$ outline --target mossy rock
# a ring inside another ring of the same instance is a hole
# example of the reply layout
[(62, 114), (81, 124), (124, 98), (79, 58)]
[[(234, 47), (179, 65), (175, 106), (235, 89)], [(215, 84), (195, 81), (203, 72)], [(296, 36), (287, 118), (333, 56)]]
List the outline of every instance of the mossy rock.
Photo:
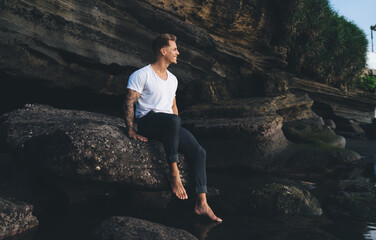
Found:
[(269, 214), (276, 215), (301, 215), (308, 216), (317, 215), (322, 215), (322, 210), (319, 202), (315, 197), (311, 195), (309, 191), (290, 185), (285, 185), (277, 183), (273, 183), (271, 184), (265, 184), (262, 188), (253, 190), (251, 196), (251, 209), (256, 212)]
[(345, 138), (342, 136), (336, 135), (330, 127), (319, 125), (303, 125), (305, 124), (295, 125), (285, 124), (282, 129), (287, 139), (293, 142), (299, 143), (316, 144), (326, 144), (335, 147), (345, 148), (346, 142)]
[(343, 166), (350, 163), (360, 160), (361, 156), (357, 153), (351, 150), (335, 147), (329, 145), (321, 144), (290, 144), (285, 150), (284, 152), (280, 154), (281, 161), (279, 161), (280, 167), (280, 171), (291, 172), (306, 172), (327, 173), (331, 173)]

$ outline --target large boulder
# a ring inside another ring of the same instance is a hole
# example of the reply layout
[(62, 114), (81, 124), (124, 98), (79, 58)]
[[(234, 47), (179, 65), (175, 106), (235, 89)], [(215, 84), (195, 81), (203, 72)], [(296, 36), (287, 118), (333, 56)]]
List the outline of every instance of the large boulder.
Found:
[(113, 239), (122, 240), (171, 240), (177, 239), (186, 240), (197, 240), (197, 238), (187, 231), (170, 227), (144, 220), (130, 217), (118, 217), (112, 217), (104, 221), (96, 232), (95, 237), (96, 240), (109, 240)]
[[(189, 129), (196, 137), (207, 152), (208, 162), (207, 160), (208, 167), (245, 166), (260, 170), (264, 170), (272, 166), (273, 157), (284, 149), (289, 144), (282, 131), (283, 118), (275, 112), (280, 100), (284, 98), (280, 97), (277, 98), (264, 98), (244, 99), (220, 102), (213, 104), (203, 104), (192, 107), (182, 113), (183, 119), (183, 125)], [(295, 96), (288, 95), (291, 99)]]
[(343, 137), (335, 134), (332, 129), (326, 126), (321, 118), (317, 118), (315, 119), (308, 119), (293, 121), (286, 123), (282, 128), (286, 138), (293, 142), (299, 143), (316, 144), (325, 144), (334, 147), (345, 148), (346, 143), (346, 139)]
[(327, 201), (325, 205), (325, 208), (328, 214), (334, 217), (346, 217), (353, 218), (370, 221), (376, 221), (376, 195), (373, 191), (367, 192), (347, 192), (343, 191), (336, 194), (332, 194)]
[(0, 239), (14, 236), (36, 228), (39, 224), (38, 220), (33, 214), (33, 206), (29, 204), (23, 202), (17, 201), (10, 201), (10, 199), (4, 199), (0, 197)]
[[(168, 169), (162, 144), (154, 140), (147, 143), (129, 139), (126, 134), (124, 121), (119, 118), (89, 112), (57, 109), (43, 105), (26, 105), (24, 108), (2, 115), (0, 122), (1, 142), (5, 143), (22, 158), (23, 163), (35, 167), (35, 169), (50, 173), (64, 178), (105, 183), (117, 183), (137, 189), (148, 190), (169, 189), (169, 184), (166, 175)], [(187, 174), (185, 160), (182, 169), (183, 182), (187, 183)]]
[(256, 212), (261, 213), (273, 214), (294, 215), (303, 215), (307, 216), (318, 215), (322, 215), (322, 210), (320, 204), (316, 198), (310, 194), (310, 192), (304, 189), (299, 188), (291, 184), (287, 185), (278, 183), (271, 183), (258, 188), (253, 190), (251, 194), (251, 209)]
[(324, 144), (299, 144), (295, 143), (288, 146), (279, 156), (281, 160), (277, 163), (280, 165), (280, 172), (282, 171), (296, 173), (303, 172), (310, 173), (329, 174), (336, 173), (336, 170), (340, 170), (348, 164), (352, 164), (356, 162), (362, 158), (358, 153), (351, 150), (342, 148), (329, 146)]
[[(184, 126), (190, 129), (207, 151), (208, 167), (249, 167), (253, 169), (271, 172), (276, 171), (310, 171), (317, 168), (322, 169), (338, 167), (342, 164), (360, 159), (359, 154), (343, 148), (345, 144), (344, 138), (336, 135), (330, 130), (324, 127), (322, 121), (310, 108), (314, 102), (306, 95), (285, 94), (271, 98), (267, 97), (263, 98), (240, 99), (209, 104), (203, 104), (191, 107), (182, 113)], [(295, 141), (299, 143), (293, 144), (289, 140)]]

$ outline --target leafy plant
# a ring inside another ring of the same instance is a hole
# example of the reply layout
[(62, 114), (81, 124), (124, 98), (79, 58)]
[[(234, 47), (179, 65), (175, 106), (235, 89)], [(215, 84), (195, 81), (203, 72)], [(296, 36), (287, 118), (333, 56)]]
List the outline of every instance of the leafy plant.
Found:
[(366, 60), (366, 52), (368, 43), (364, 32), (357, 26), (343, 17), (334, 12), (329, 4), (328, 0), (301, 0), (296, 2), (296, 6), (293, 21), (293, 26), (294, 30), (289, 39), (289, 46), (288, 61), (290, 70), (307, 75), (320, 82), (325, 83), (338, 88), (343, 87), (347, 88), (352, 86), (361, 73), (365, 66)]
[(357, 83), (357, 87), (365, 91), (373, 93), (376, 93), (376, 76), (373, 76), (367, 75), (365, 76), (360, 78), (358, 82)]

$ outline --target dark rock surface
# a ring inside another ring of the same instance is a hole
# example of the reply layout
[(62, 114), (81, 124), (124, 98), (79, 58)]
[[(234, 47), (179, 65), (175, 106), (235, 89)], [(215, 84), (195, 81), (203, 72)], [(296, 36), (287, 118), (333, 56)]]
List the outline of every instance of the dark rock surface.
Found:
[(148, 221), (140, 219), (129, 217), (111, 217), (103, 222), (100, 227), (95, 234), (95, 240), (109, 240), (113, 239), (122, 240), (130, 240), (134, 239), (141, 240), (171, 240), (175, 239), (188, 240), (194, 240), (198, 239), (190, 233), (184, 230), (168, 227), (161, 224), (155, 223)]
[[(301, 111), (297, 114), (292, 114), (298, 108), (312, 104), (311, 100), (305, 96), (296, 96), (291, 94), (287, 94), (272, 98), (265, 98), (243, 99), (229, 101), (212, 104), (204, 104), (195, 106), (188, 109), (182, 113), (183, 119), (189, 119), (182, 122), (197, 138), (207, 151), (208, 163), (208, 167), (238, 166), (246, 166), (260, 170), (272, 169), (274, 163), (273, 157), (285, 149), (288, 143), (282, 131), (282, 126), (285, 118), (290, 119), (294, 117), (296, 119), (313, 117), (312, 111), (307, 106), (307, 111)], [(282, 117), (276, 112), (283, 112)]]
[[(132, 188), (155, 190), (160, 189), (170, 189), (166, 174), (167, 168), (164, 151), (161, 143), (154, 141), (146, 143), (130, 140), (125, 133), (125, 125), (122, 119), (83, 111), (63, 110), (43, 105), (28, 105), (23, 108), (1, 116), (0, 126), (1, 142), (5, 143), (22, 158), (23, 163), (33, 166), (40, 170), (65, 178), (106, 183), (119, 183)], [(182, 173), (185, 184), (188, 179), (186, 169), (185, 161), (183, 161)]]
[(250, 201), (252, 210), (259, 213), (276, 214), (299, 215), (311, 216), (312, 215), (322, 215), (322, 210), (320, 204), (317, 199), (310, 194), (310, 192), (304, 189), (301, 189), (296, 186), (292, 185), (286, 185), (278, 183), (271, 183), (261, 187), (258, 189), (254, 189), (251, 194), (251, 199)]
[(283, 131), (287, 139), (293, 142), (301, 143), (324, 144), (335, 147), (345, 148), (346, 143), (346, 139), (343, 137), (335, 134), (331, 128), (324, 126), (324, 123), (320, 117), (315, 119), (303, 120), (293, 121), (288, 123), (283, 126)]
[(38, 220), (33, 214), (33, 206), (29, 204), (23, 202), (15, 201), (10, 201), (10, 199), (4, 199), (0, 197), (0, 239), (11, 237), (15, 235), (20, 234), (32, 229), (36, 228), (39, 224)]
[(339, 217), (349, 217), (364, 220), (371, 221), (375, 221), (376, 217), (376, 196), (374, 192), (340, 192), (337, 194), (333, 194), (325, 205), (326, 205), (325, 209), (330, 216)]
[(323, 126), (323, 122), (310, 108), (313, 102), (310, 98), (305, 95), (284, 94), (273, 98), (262, 98), (242, 99), (209, 104), (203, 104), (191, 107), (182, 113), (184, 125), (192, 132), (207, 151), (207, 167), (245, 166), (257, 170), (272, 172), (281, 170), (286, 171), (309, 171), (317, 169), (323, 170), (336, 168), (342, 164), (361, 159), (358, 154), (344, 148), (346, 139), (333, 133), (333, 131)]
[[(126, 82), (131, 72), (150, 63), (154, 58), (149, 44), (158, 33), (170, 32), (178, 36), (178, 44), (180, 52), (179, 64), (171, 68), (180, 81), (178, 98), (181, 104), (190, 105), (204, 101), (214, 101), (232, 97), (257, 96), (286, 90), (285, 84), (274, 83), (275, 76), (284, 75), (282, 68), (286, 65), (286, 48), (279, 42), (290, 29), (285, 17), (292, 10), (288, 7), (293, 1), (277, 4), (272, 0), (264, 1), (257, 0), (245, 1), (241, 0), (231, 1), (226, 0), (214, 1), (165, 1), (145, 0), (107, 1), (97, 0), (89, 2), (68, 0), (58, 1), (42, 1), (19, 0), (15, 1), (2, 1), (0, 5), (0, 32), (3, 37), (0, 40), (0, 72), (5, 73), (3, 81), (26, 79), (35, 84), (66, 89), (85, 87), (96, 93), (123, 95)], [(272, 79), (264, 90), (264, 79)]]
[(313, 109), (317, 114), (325, 119), (333, 119), (340, 131), (342, 121), (347, 120), (353, 120), (364, 123), (370, 123), (375, 116), (376, 98), (374, 94), (369, 93), (353, 89), (352, 91), (346, 92), (342, 90), (331, 87), (327, 85), (304, 79), (294, 77), (289, 79), (289, 89), (294, 93), (307, 93), (315, 102)]
[(343, 167), (344, 165), (353, 163), (361, 159), (360, 155), (352, 150), (335, 147), (331, 147), (323, 144), (293, 144), (288, 147), (283, 153), (281, 157), (282, 159), (280, 168), (284, 171), (290, 172), (325, 173), (332, 173), (337, 170)]
[(360, 125), (364, 130), (364, 133), (367, 138), (371, 140), (376, 140), (376, 120), (374, 117), (371, 124), (364, 123)]

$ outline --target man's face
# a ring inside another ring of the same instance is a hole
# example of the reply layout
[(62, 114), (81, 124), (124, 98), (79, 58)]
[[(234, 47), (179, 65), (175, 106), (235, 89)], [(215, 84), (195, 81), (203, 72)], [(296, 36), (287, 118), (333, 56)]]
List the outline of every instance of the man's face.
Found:
[(169, 40), (169, 46), (162, 48), (162, 52), (164, 55), (164, 57), (168, 62), (177, 64), (177, 57), (179, 54), (178, 49), (177, 51), (177, 46), (175, 41)]

